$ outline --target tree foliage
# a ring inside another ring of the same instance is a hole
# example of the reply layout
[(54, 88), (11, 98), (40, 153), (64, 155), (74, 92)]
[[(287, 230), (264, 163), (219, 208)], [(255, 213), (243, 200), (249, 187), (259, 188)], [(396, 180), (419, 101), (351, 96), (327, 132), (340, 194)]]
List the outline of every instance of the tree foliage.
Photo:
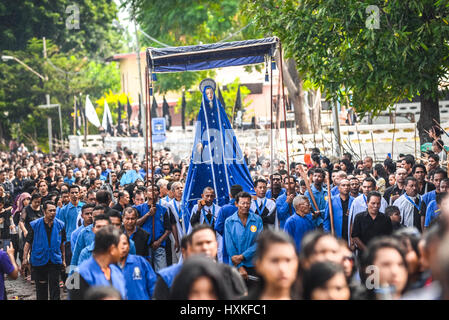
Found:
[[(447, 71), (449, 49), (448, 45), (449, 33), (449, 25), (446, 19), (449, 13), (449, 0), (412, 0), (408, 1), (394, 0), (361, 1), (357, 0), (336, 1), (294, 0), (255, 0), (246, 2), (244, 11), (256, 20), (256, 25), (265, 32), (271, 32), (280, 37), (287, 56), (294, 58), (302, 75), (323, 89), (329, 99), (345, 101), (345, 96), (349, 94), (352, 103), (360, 113), (372, 112), (376, 114), (403, 99), (420, 95), (422, 99), (438, 100), (438, 84), (441, 84)], [(421, 115), (426, 112), (424, 104)], [(375, 27), (378, 20), (379, 28)]]

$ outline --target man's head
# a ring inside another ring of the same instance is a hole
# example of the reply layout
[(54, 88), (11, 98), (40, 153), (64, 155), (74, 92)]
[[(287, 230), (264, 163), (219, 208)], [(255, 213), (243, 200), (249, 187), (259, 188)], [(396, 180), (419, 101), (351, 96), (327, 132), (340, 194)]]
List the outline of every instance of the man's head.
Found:
[(175, 198), (179, 201), (182, 197), (183, 193), (183, 184), (180, 182), (174, 182), (171, 187), (171, 190), (173, 194), (174, 198)]
[(235, 205), (237, 206), (239, 214), (245, 215), (249, 214), (249, 212), (251, 205), (251, 195), (248, 193), (244, 191), (242, 191), (236, 195), (236, 200)]
[(405, 156), (401, 163), (403, 168), (407, 171), (408, 174), (413, 171), (412, 170), (412, 169), (415, 163), (413, 156), (409, 155)]
[(92, 230), (95, 234), (96, 233), (103, 228), (112, 224), (108, 216), (104, 214), (99, 214), (101, 215), (96, 215), (93, 219), (93, 226)]
[(74, 203), (78, 201), (80, 197), (80, 187), (76, 185), (72, 185), (69, 187), (70, 201)]
[(445, 178), (441, 180), (440, 185), (440, 193), (444, 193), (449, 192), (449, 179), (447, 178)]
[(266, 194), (267, 190), (267, 181), (264, 179), (257, 179), (254, 184), (255, 190), (257, 197), (262, 198), (264, 198)]
[(367, 198), (367, 202), (368, 212), (372, 215), (376, 215), (380, 212), (379, 211), (381, 204), (381, 197), (382, 197), (380, 193), (376, 191), (372, 191), (368, 194)]
[(201, 196), (204, 201), (205, 199), (206, 205), (206, 206), (210, 206), (212, 205), (215, 198), (215, 193), (214, 189), (210, 187), (205, 187)]
[(360, 189), (360, 182), (357, 177), (353, 177), (349, 180), (350, 182), (350, 192), (354, 194), (358, 194)]
[(348, 179), (341, 179), (338, 188), (339, 190), (341, 195), (345, 196), (349, 195), (350, 189), (350, 183)]
[(174, 169), (172, 172), (172, 177), (173, 181), (180, 181), (181, 177), (181, 170), (179, 169)]
[(108, 255), (109, 259), (111, 263), (118, 263), (120, 260), (120, 252), (118, 247), (120, 240), (120, 231), (112, 226), (105, 226), (96, 232), (95, 237), (95, 243), (93, 253), (95, 255)]
[(85, 226), (90, 225), (93, 223), (93, 212), (95, 205), (91, 204), (85, 204), (82, 208), (82, 212), (81, 216), (84, 222)]
[(54, 202), (50, 201), (46, 201), (43, 205), (44, 215), (45, 220), (53, 222), (56, 215), (56, 205)]
[(230, 189), (230, 197), (234, 199), (236, 198), (237, 194), (243, 191), (243, 189), (241, 185), (232, 185)]
[(96, 205), (97, 204), (96, 195), (96, 191), (94, 190), (89, 190), (87, 194), (87, 203)]
[(171, 170), (170, 164), (166, 163), (165, 162), (162, 166), (161, 170), (163, 175), (164, 176), (168, 176), (170, 174)]
[(190, 250), (191, 254), (205, 254), (209, 257), (215, 259), (217, 254), (218, 248), (218, 244), (215, 232), (209, 225), (205, 224), (198, 224), (193, 228), (189, 238), (190, 242)]
[(362, 187), (362, 191), (365, 196), (367, 196), (371, 191), (375, 191), (376, 189), (376, 182), (372, 177), (368, 177), (363, 180)]
[(132, 207), (127, 207), (123, 212), (123, 224), (126, 230), (134, 230), (136, 227), (138, 216), (137, 210), (136, 209)]
[(61, 200), (63, 205), (65, 205), (69, 203), (70, 201), (70, 195), (68, 190), (66, 191), (61, 192)]
[(159, 186), (160, 190), (160, 197), (165, 197), (168, 193), (168, 187), (169, 181), (164, 179), (159, 179), (157, 183), (155, 183)]
[(438, 154), (430, 154), (428, 157), (428, 161), (429, 171), (433, 170), (439, 167), (439, 162), (440, 158), (439, 158)]
[(146, 196), (147, 194), (147, 202), (150, 203), (155, 203), (158, 201), (159, 197), (159, 193), (160, 191), (158, 186), (156, 185), (152, 185), (154, 186), (148, 186)]
[(108, 215), (109, 218), (111, 222), (111, 226), (112, 225), (117, 228), (120, 228), (122, 224), (122, 218), (121, 213), (115, 210), (111, 210), (111, 211)]
[(412, 177), (407, 177), (405, 180), (405, 188), (406, 194), (410, 197), (415, 197), (418, 193), (417, 181), (416, 178)]
[(133, 202), (136, 206), (144, 203), (145, 201), (145, 193), (143, 191), (139, 190), (137, 190), (134, 194)]
[(368, 157), (365, 157), (363, 161), (363, 165), (365, 170), (371, 171), (373, 166), (373, 159), (371, 157), (367, 156)]
[(96, 170), (92, 168), (93, 169), (89, 169), (88, 174), (88, 178), (93, 181), (94, 181), (97, 176), (97, 172)]
[(338, 186), (340, 184), (341, 180), (346, 179), (347, 179), (347, 173), (344, 171), (338, 171), (334, 177), (333, 178), (334, 185)]
[(297, 195), (293, 200), (293, 206), (296, 212), (299, 216), (303, 217), (309, 213), (310, 213), (311, 209), (310, 201), (309, 200), (307, 196), (301, 195)]
[(413, 177), (417, 179), (417, 181), (422, 182), (420, 183), (424, 182), (427, 172), (426, 167), (422, 164), (415, 164), (412, 169), (412, 171)]
[(37, 185), (38, 189), (38, 192), (43, 195), (46, 195), (48, 192), (48, 185), (46, 181), (44, 180), (40, 180)]
[(271, 186), (272, 189), (281, 189), (282, 185), (282, 178), (280, 174), (279, 173), (275, 173), (270, 176)]
[(111, 201), (111, 194), (106, 190), (101, 190), (97, 192), (96, 193), (96, 200), (99, 205), (104, 205), (102, 206), (108, 207)]
[(126, 191), (122, 191), (124, 192), (119, 192), (118, 196), (118, 200), (121, 205), (124, 206), (128, 205), (130, 201), (130, 197), (128, 192)]
[(435, 186), (437, 191), (440, 192), (440, 182), (445, 178), (447, 178), (447, 173), (443, 169), (439, 168), (434, 171), (433, 180), (433, 182)]
[(399, 183), (403, 184), (404, 183), (407, 176), (407, 170), (403, 168), (398, 168), (396, 172), (396, 182)]
[(385, 210), (385, 215), (391, 219), (392, 223), (399, 224), (401, 223), (401, 217), (399, 208), (396, 206), (387, 206)]

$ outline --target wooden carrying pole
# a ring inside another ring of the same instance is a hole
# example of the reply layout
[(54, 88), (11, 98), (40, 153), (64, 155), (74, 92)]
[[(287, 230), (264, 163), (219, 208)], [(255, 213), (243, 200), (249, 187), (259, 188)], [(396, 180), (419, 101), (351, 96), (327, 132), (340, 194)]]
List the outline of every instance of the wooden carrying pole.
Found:
[(306, 187), (309, 193), (313, 203), (316, 211), (319, 211), (319, 208), (316, 201), (311, 189), (309, 181), (307, 175), (304, 171), (301, 165), (299, 167), (300, 174), (302, 179), (305, 181)]
[(334, 237), (334, 227), (333, 212), (331, 194), (330, 183), (330, 179), (329, 175), (327, 175), (326, 180), (327, 184), (328, 198), (329, 214), (331, 229), (331, 233)]

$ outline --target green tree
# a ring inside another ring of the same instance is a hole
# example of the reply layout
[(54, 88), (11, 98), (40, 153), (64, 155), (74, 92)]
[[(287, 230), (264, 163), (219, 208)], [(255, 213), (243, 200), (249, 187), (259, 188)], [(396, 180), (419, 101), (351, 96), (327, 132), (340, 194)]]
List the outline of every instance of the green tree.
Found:
[[(37, 105), (46, 104), (45, 95), (50, 93), (51, 103), (57, 103), (61, 105), (64, 137), (71, 133), (72, 117), (74, 101), (74, 96), (83, 95), (82, 102), (84, 106), (85, 95), (89, 94), (92, 101), (99, 98), (106, 92), (111, 90), (117, 93), (120, 89), (120, 75), (115, 63), (101, 63), (89, 60), (83, 55), (68, 55), (61, 52), (59, 48), (50, 41), (46, 42), (48, 60), (43, 59), (42, 55), (43, 49), (43, 40), (33, 38), (29, 42), (25, 51), (4, 51), (3, 54), (15, 56), (39, 73), (48, 77), (48, 81), (44, 81), (27, 70), (21, 65), (15, 62), (0, 63), (0, 139), (13, 137), (43, 146), (47, 144), (46, 118), (50, 115), (54, 120), (53, 131), (59, 135), (59, 125), (57, 109), (45, 110), (38, 109)], [(94, 132), (91, 128), (88, 132)]]
[[(209, 1), (205, 0), (169, 0), (165, 1), (151, 0), (127, 0), (123, 5), (131, 7), (142, 30), (164, 43), (173, 46), (182, 46), (217, 42), (223, 40), (231, 34), (238, 31), (249, 23), (246, 16), (242, 15), (239, 9), (240, 0)], [(201, 79), (214, 76), (214, 70), (199, 72), (187, 72), (158, 75), (158, 81), (155, 85), (155, 90), (162, 94), (171, 90), (175, 91), (183, 88), (187, 90), (197, 85)], [(239, 40), (255, 32), (254, 27), (250, 26), (228, 40), (232, 41)], [(142, 46), (160, 47), (160, 45), (142, 36), (140, 39)]]
[(0, 50), (25, 50), (30, 39), (35, 38), (46, 38), (53, 41), (62, 51), (74, 53), (85, 52), (89, 57), (98, 60), (104, 59), (122, 48), (119, 32), (112, 22), (117, 16), (118, 9), (113, 0), (80, 0), (76, 1), (66, 0), (44, 0), (40, 1), (26, 0), (5, 0), (0, 3)]
[(256, 0), (247, 3), (245, 12), (256, 20), (256, 25), (265, 32), (272, 32), (280, 37), (287, 55), (295, 60), (300, 74), (310, 80), (325, 91), (328, 99), (344, 101), (346, 94), (351, 98), (351, 102), (362, 115), (368, 112), (376, 114), (403, 99), (419, 96), (421, 100), (421, 112), (418, 126), (421, 143), (426, 142), (430, 139), (423, 129), (428, 129), (432, 124), (432, 119), (439, 121), (438, 86), (443, 82), (448, 66), (448, 53), (449, 25), (446, 19), (449, 13), (449, 0), (371, 1), (349, 0), (345, 1), (285, 0)]

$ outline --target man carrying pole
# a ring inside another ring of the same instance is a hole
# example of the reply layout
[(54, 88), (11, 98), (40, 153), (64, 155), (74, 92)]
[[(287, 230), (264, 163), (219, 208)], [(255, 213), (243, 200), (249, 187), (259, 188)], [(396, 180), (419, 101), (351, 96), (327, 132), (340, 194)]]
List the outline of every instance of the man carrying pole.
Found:
[(299, 167), (301, 178), (305, 181), (307, 190), (305, 194), (311, 201), (312, 205), (312, 209), (316, 218), (315, 223), (319, 229), (323, 224), (324, 212), (326, 206), (326, 202), (325, 198), (327, 197), (328, 193), (322, 186), (325, 176), (324, 170), (320, 168), (314, 169), (313, 178), (313, 185), (310, 185), (309, 181), (301, 165)]

